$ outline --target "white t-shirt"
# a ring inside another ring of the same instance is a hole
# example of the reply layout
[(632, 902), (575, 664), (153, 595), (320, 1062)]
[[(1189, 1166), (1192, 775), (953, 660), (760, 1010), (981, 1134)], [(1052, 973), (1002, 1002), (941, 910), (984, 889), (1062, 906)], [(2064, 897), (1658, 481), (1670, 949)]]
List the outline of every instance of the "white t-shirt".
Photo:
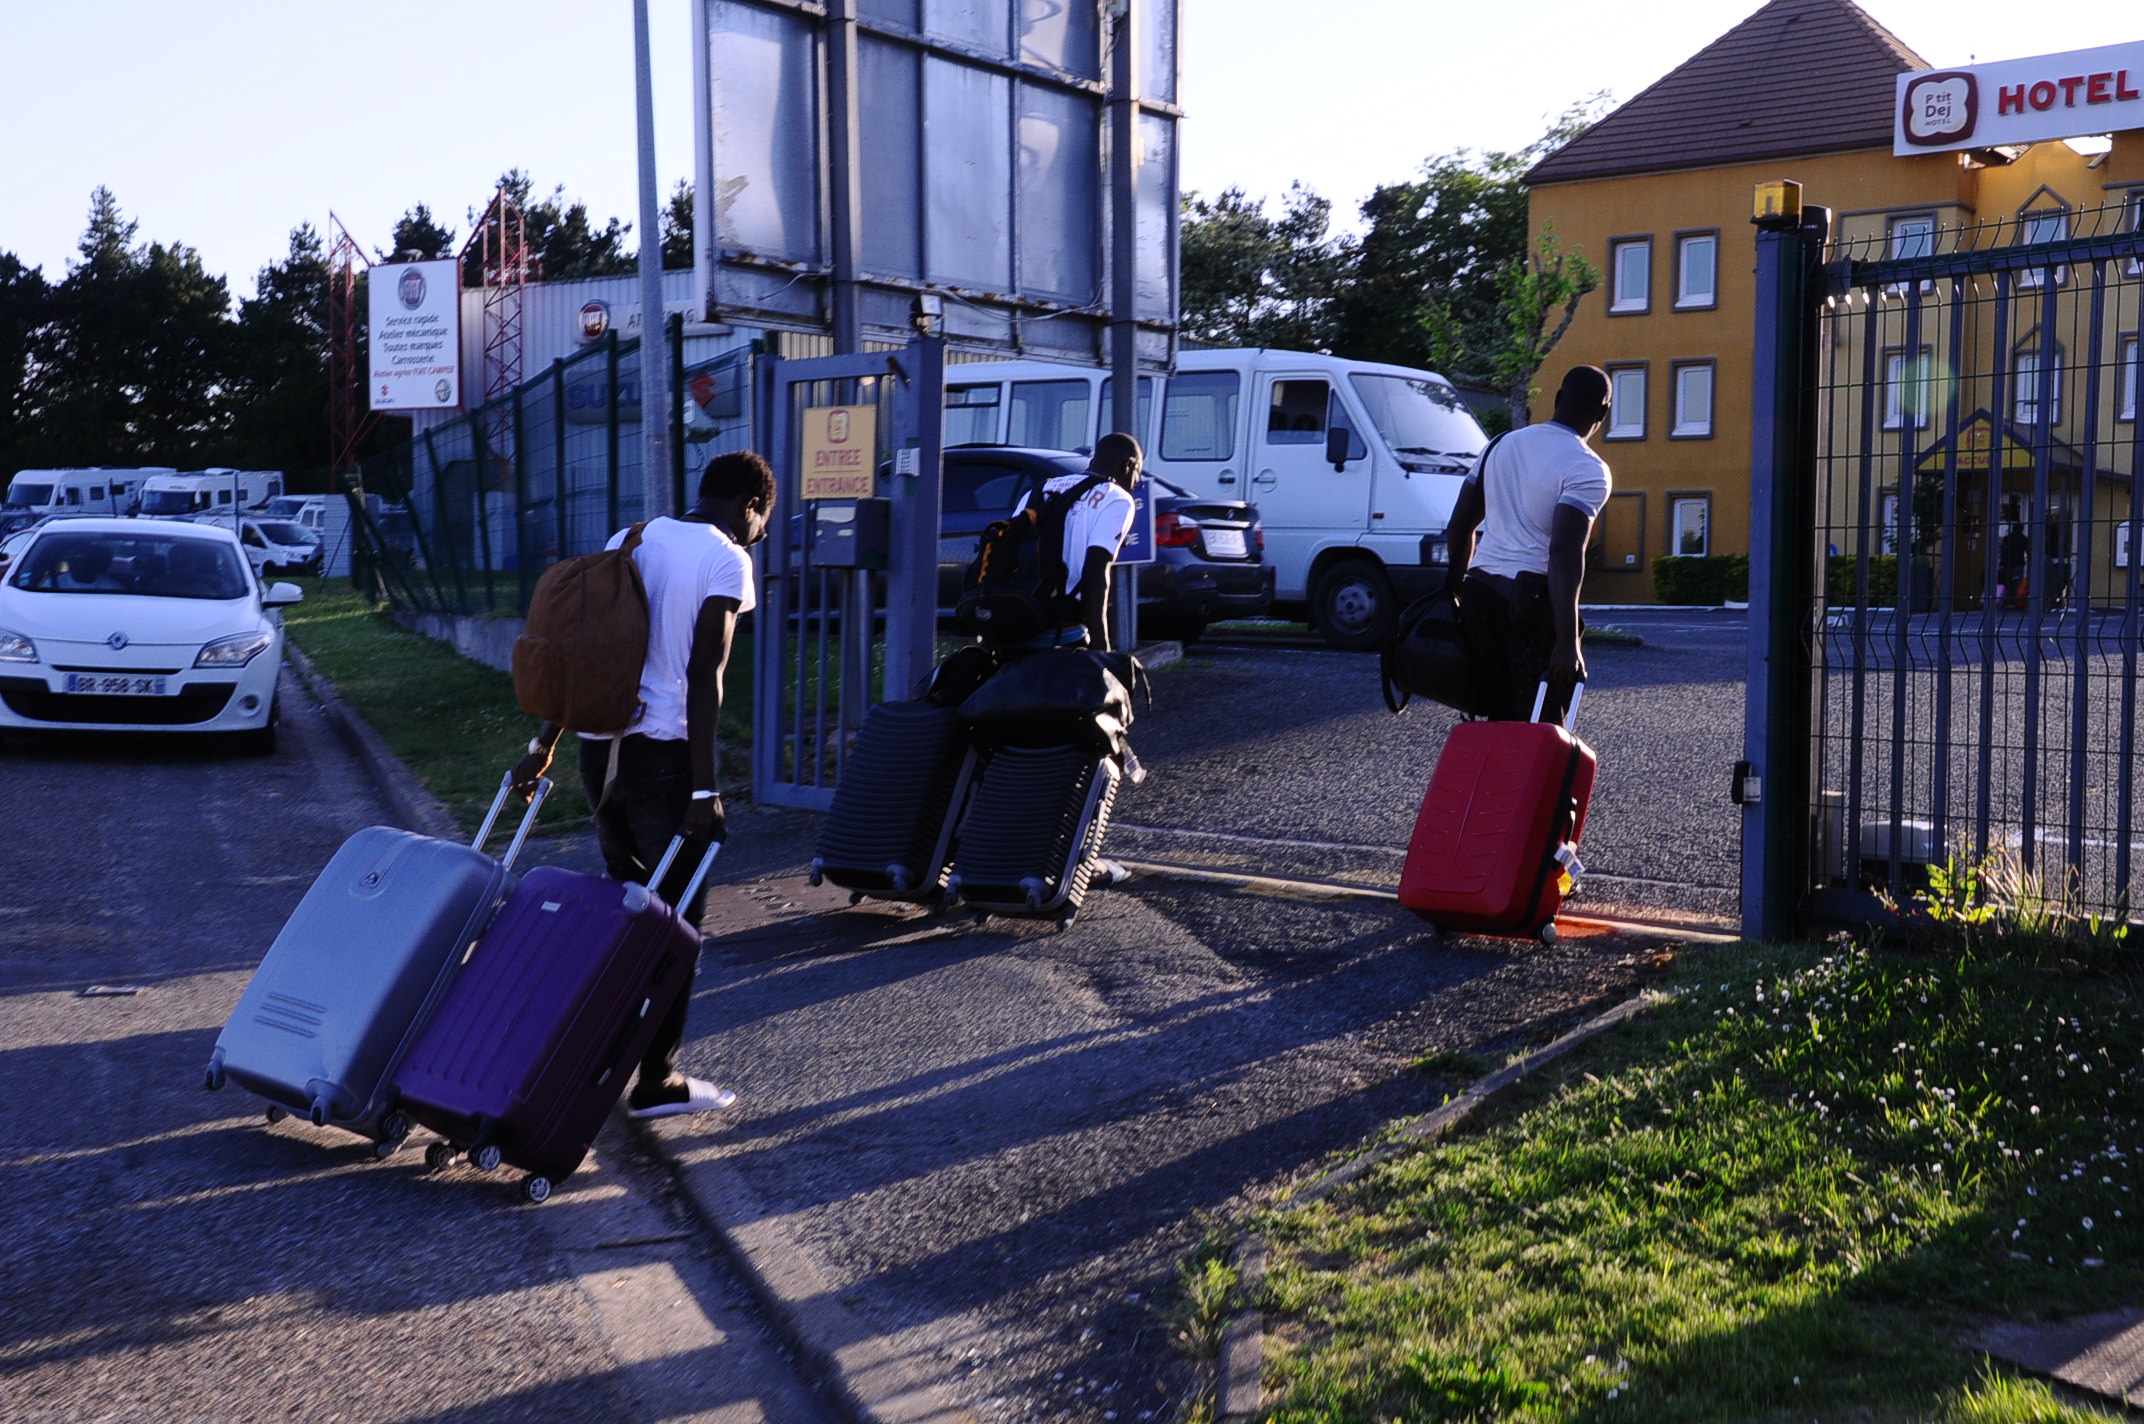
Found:
[[(1137, 509), (1133, 494), (1106, 478), (1086, 494), (1066, 513), (1062, 554), (1067, 568), (1066, 594), (1076, 595), (1080, 588), (1088, 549), (1102, 549), (1114, 560), (1128, 534)], [(1067, 492), (1089, 477), (1084, 473), (1054, 477), (1043, 486), (1045, 496)], [(1017, 513), (1027, 506), (1027, 497), (1023, 495), (1013, 512)]]
[[(660, 740), (687, 739), (687, 670), (698, 614), (707, 597), (735, 597), (742, 613), (757, 604), (750, 554), (715, 524), (662, 517), (648, 522), (633, 556), (648, 597), (650, 626), (648, 652), (640, 684), (643, 713), (625, 732)], [(629, 530), (621, 530), (605, 544), (608, 549), (620, 548)]]
[(1571, 428), (1553, 420), (1512, 431), (1499, 440), (1473, 477), (1482, 482), (1485, 513), (1480, 528), (1480, 540), (1469, 567), (1504, 577), (1547, 573), (1554, 509), (1565, 504), (1597, 519), (1612, 489), (1611, 472), (1603, 459)]

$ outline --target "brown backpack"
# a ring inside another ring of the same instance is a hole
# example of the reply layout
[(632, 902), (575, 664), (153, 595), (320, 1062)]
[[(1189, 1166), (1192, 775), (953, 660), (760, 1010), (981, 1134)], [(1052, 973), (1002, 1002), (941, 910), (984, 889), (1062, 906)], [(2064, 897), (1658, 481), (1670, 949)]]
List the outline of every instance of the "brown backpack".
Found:
[(515, 696), (525, 712), (571, 731), (607, 736), (622, 733), (642, 712), (639, 688), (649, 640), (649, 609), (643, 581), (632, 556), (647, 526), (633, 525), (619, 547), (566, 560), (546, 569), (534, 587), (524, 632), (516, 639), (511, 657)]

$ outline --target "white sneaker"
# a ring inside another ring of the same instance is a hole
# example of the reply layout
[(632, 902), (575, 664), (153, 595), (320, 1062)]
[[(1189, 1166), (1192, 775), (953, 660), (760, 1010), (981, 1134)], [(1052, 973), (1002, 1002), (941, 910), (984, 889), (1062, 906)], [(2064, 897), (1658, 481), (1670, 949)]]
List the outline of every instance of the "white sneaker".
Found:
[(707, 1081), (689, 1077), (684, 1079), (681, 1088), (686, 1096), (645, 1106), (628, 1106), (628, 1117), (646, 1119), (723, 1110), (732, 1107), (737, 1100), (736, 1093)]

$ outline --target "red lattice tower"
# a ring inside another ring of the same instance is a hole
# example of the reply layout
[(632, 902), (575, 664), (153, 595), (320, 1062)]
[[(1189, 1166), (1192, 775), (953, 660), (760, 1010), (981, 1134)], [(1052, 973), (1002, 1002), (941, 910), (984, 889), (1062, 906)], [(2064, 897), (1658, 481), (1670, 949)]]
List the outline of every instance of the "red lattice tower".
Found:
[(359, 343), (366, 339), (366, 323), (357, 301), (358, 276), (372, 265), (332, 210), (329, 216), (330, 237), (328, 298), (329, 314), (329, 429), (332, 475), (339, 475), (355, 466), (357, 449), (378, 421), (361, 384)]
[[(523, 374), (524, 288), (532, 273), (524, 216), (510, 192), (502, 184), (460, 254), (462, 269), (466, 273), (471, 252), (477, 255), (481, 275), (483, 338), (483, 404), (509, 394), (521, 384)], [(486, 436), (494, 469), (493, 488), (505, 488), (511, 483), (512, 433), (507, 421), (488, 422)]]

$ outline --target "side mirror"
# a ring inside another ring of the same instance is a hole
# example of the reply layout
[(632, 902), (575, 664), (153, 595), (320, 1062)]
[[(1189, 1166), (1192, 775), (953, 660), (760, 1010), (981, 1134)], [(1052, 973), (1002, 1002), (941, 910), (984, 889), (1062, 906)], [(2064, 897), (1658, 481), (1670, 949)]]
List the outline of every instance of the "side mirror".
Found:
[(265, 591), (262, 598), (263, 606), (269, 608), (285, 607), (301, 603), (304, 599), (303, 589), (287, 581), (279, 581), (270, 585)]
[(1337, 472), (1344, 469), (1350, 457), (1351, 433), (1346, 427), (1334, 426), (1327, 429), (1325, 439), (1325, 458)]

